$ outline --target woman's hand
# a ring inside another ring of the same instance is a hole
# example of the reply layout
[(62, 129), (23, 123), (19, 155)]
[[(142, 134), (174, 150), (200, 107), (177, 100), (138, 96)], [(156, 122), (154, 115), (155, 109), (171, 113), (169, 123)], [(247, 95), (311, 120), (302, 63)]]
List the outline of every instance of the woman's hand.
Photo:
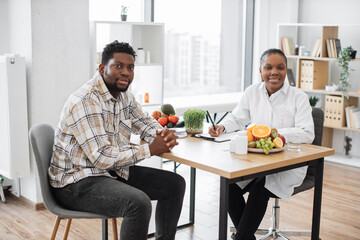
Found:
[(213, 137), (217, 137), (222, 134), (222, 133), (224, 130), (224, 126), (222, 125), (215, 125), (216, 130), (214, 130), (213, 126), (209, 127), (209, 131), (208, 131), (211, 136)]

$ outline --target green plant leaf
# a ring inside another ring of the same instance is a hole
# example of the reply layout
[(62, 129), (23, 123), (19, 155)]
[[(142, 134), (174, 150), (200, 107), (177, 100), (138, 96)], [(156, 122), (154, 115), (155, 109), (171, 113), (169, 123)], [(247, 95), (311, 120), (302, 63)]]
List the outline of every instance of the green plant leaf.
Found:
[(185, 126), (186, 128), (190, 128), (197, 129), (202, 128), (204, 119), (205, 119), (206, 113), (206, 112), (200, 109), (189, 109), (183, 113), (183, 115)]
[(353, 49), (350, 45), (349, 47), (343, 48), (341, 52), (340, 50), (338, 57), (336, 61), (337, 65), (341, 68), (342, 72), (340, 74), (340, 85), (341, 83), (340, 89), (342, 92), (346, 100), (348, 100), (349, 96), (348, 93), (351, 88), (351, 84), (349, 82), (349, 70), (353, 70), (349, 68), (349, 63), (351, 60), (351, 55), (354, 50)]

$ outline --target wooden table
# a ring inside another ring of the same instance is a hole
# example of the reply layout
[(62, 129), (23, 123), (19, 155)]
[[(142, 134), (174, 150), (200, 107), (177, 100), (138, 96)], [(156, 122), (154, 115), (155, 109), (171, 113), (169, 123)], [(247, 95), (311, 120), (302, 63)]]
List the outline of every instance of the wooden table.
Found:
[(229, 184), (243, 180), (250, 179), (311, 164), (316, 164), (316, 170), (313, 211), (312, 228), (312, 240), (319, 240), (322, 186), (323, 177), (324, 157), (335, 154), (333, 149), (307, 144), (303, 144), (300, 152), (296, 152), (285, 150), (280, 152), (267, 155), (259, 153), (249, 153), (245, 155), (237, 155), (229, 152), (229, 142), (217, 143), (188, 136), (188, 137), (179, 140), (179, 145), (174, 148), (172, 152), (162, 154), (161, 157), (190, 166), (191, 168), (190, 205), (190, 224), (194, 224), (195, 196), (195, 181), (196, 169), (199, 169), (216, 174), (220, 176), (220, 191), (219, 240), (223, 240), (227, 239), (227, 222), (228, 202)]

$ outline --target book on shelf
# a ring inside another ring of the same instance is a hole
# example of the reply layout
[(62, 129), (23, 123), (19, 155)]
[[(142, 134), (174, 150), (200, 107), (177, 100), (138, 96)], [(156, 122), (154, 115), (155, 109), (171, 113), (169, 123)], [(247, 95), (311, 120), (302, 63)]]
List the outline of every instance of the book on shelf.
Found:
[(295, 88), (296, 84), (293, 72), (291, 68), (289, 68), (288, 70), (287, 68), (287, 73), (286, 78), (290, 86), (294, 86)]
[(350, 106), (345, 108), (346, 123), (346, 127), (351, 128), (360, 128), (360, 109), (354, 106)]
[(333, 41), (330, 37), (329, 41), (330, 47), (331, 57), (334, 58), (336, 57), (334, 53), (335, 53), (334, 45), (335, 46), (333, 43)]
[(353, 106), (348, 106), (350, 107), (346, 107), (345, 110), (346, 121), (346, 125), (348, 128), (352, 128), (351, 122), (350, 109), (356, 108)]
[(339, 55), (340, 50), (341, 52), (341, 44), (340, 39), (334, 39), (335, 43), (335, 46), (337, 58)]
[(334, 58), (337, 58), (337, 54), (336, 50), (335, 39), (331, 39), (332, 49), (333, 53), (332, 53)]
[(329, 59), (330, 58), (337, 58), (339, 53), (341, 50), (341, 44), (340, 39), (334, 38), (328, 38), (330, 39), (326, 39), (326, 47)]
[(287, 40), (288, 41), (289, 55), (293, 55), (295, 51), (294, 42), (293, 44), (293, 39), (290, 37), (288, 37)]
[(312, 51), (311, 54), (312, 57), (319, 57), (321, 52), (321, 40), (319, 37), (316, 41)]
[(295, 50), (293, 40), (291, 37), (281, 37), (281, 49), (284, 53), (286, 55), (293, 55), (294, 53), (294, 48)]
[(360, 128), (360, 111), (357, 111), (353, 113), (355, 119), (354, 123), (355, 127), (354, 125), (355, 128)]
[(330, 58), (334, 57), (332, 55), (332, 53), (330, 43), (330, 39), (326, 39), (326, 44), (327, 56)]
[(328, 39), (326, 39), (326, 45), (327, 53), (329, 58), (337, 58), (338, 56), (338, 54), (341, 50), (341, 46), (340, 39), (330, 38)]
[(358, 108), (351, 108), (349, 109), (350, 121), (351, 121), (350, 124), (351, 128), (359, 128), (358, 124), (356, 123), (360, 120), (357, 119), (357, 116), (360, 117), (358, 112), (358, 114), (355, 113), (360, 111), (359, 110)]

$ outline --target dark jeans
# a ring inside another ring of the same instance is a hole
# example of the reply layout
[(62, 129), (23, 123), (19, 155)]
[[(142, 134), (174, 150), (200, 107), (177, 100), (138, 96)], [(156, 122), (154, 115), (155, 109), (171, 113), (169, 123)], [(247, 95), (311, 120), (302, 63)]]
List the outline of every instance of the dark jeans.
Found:
[(156, 228), (155, 238), (161, 240), (171, 240), (175, 238), (177, 223), (181, 212), (183, 199), (185, 190), (185, 180), (179, 175), (175, 173), (163, 170), (139, 166), (131, 166), (129, 178), (127, 181), (121, 178), (113, 179), (104, 176), (90, 177), (83, 179), (79, 182), (68, 185), (63, 188), (53, 188), (53, 192), (60, 205), (70, 209), (97, 213), (113, 217), (122, 217), (123, 219), (120, 234), (120, 240), (138, 240), (147, 239), (148, 228), (152, 209), (151, 200), (157, 200), (156, 215), (155, 214)]
[[(239, 240), (255, 240), (255, 233), (259, 226), (265, 214), (268, 203), (270, 197), (277, 197), (264, 187), (265, 183), (265, 177), (254, 179), (254, 180), (243, 189), (241, 189), (236, 183), (229, 185), (229, 214), (232, 221), (237, 230), (236, 234), (234, 239)], [(247, 192), (250, 192), (246, 203), (243, 195)]]

